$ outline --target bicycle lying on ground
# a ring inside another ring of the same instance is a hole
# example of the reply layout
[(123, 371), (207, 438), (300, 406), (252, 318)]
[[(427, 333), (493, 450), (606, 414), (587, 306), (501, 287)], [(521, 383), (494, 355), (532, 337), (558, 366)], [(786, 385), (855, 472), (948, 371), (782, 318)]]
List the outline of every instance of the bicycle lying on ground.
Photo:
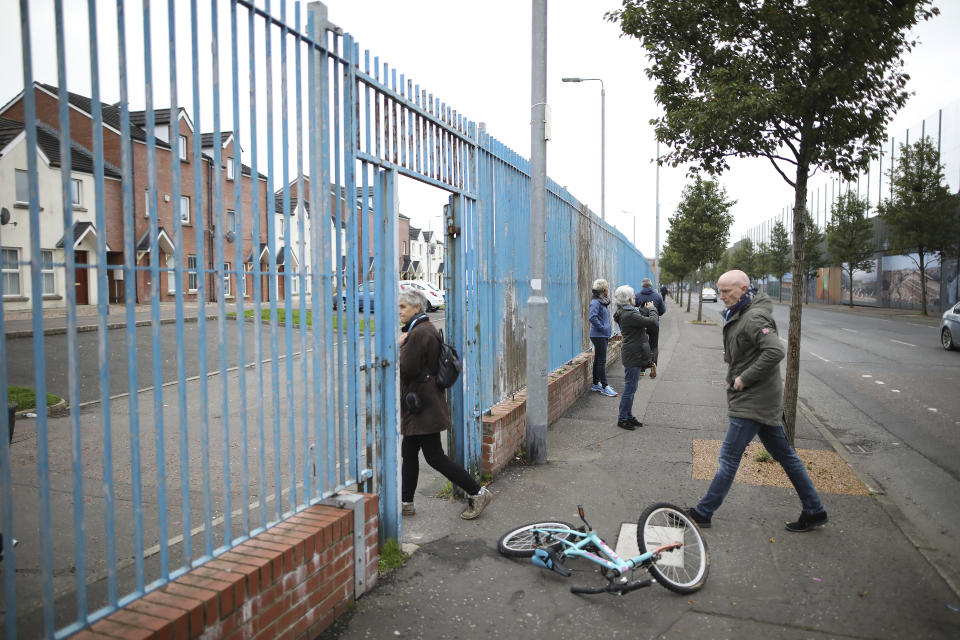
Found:
[[(584, 558), (598, 565), (608, 584), (600, 587), (570, 587), (572, 593), (607, 593), (620, 595), (650, 585), (655, 581), (672, 591), (683, 594), (693, 593), (704, 585), (709, 571), (709, 551), (700, 529), (693, 520), (677, 507), (668, 503), (657, 503), (648, 507), (639, 518), (637, 528), (637, 545), (641, 555), (626, 559), (622, 558), (595, 533), (585, 518), (583, 507), (578, 504), (578, 514), (584, 525), (578, 528), (561, 521), (544, 521), (523, 525), (504, 534), (498, 542), (498, 552), (509, 557), (531, 557), (534, 565), (553, 570), (566, 578), (573, 574), (563, 561), (572, 558)], [(648, 570), (653, 578), (632, 581), (625, 575), (639, 568)]]

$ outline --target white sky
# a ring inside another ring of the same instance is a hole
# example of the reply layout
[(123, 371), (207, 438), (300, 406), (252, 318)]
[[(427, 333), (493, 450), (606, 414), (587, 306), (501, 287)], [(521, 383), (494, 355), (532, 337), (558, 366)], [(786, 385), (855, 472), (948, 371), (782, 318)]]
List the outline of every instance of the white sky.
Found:
[[(600, 83), (562, 84), (561, 76), (602, 77), (606, 90), (606, 219), (630, 238), (636, 221), (638, 247), (650, 258), (654, 254), (655, 145), (649, 120), (660, 113), (653, 99), (653, 86), (644, 75), (645, 59), (637, 40), (621, 38), (617, 26), (602, 19), (605, 12), (620, 6), (616, 0), (554, 0), (548, 3), (548, 98), (552, 111), (552, 137), (547, 150), (547, 174), (600, 215)], [(482, 3), (455, 0), (328, 0), (329, 19), (354, 36), (361, 46), (473, 121), (486, 123), (489, 133), (525, 157), (529, 157), (531, 3), (514, 0), (488, 0)], [(956, 68), (960, 55), (960, 1), (940, 0), (942, 15), (918, 27), (919, 46), (906, 60), (913, 98), (895, 119), (890, 131), (901, 138), (906, 127), (919, 128), (919, 122), (960, 99)], [(765, 160), (740, 160), (719, 179), (736, 203), (731, 238), (736, 240), (754, 226), (793, 204), (792, 190)], [(401, 211), (412, 218), (412, 225), (438, 231), (445, 193), (403, 180), (401, 184)], [(35, 78), (56, 85), (56, 67), (52, 61), (51, 0), (32, 0)], [(87, 38), (85, 26), (85, 2), (67, 0), (68, 72), (71, 78), (89, 68), (83, 47)], [(683, 168), (660, 170), (661, 245), (666, 237), (666, 219), (673, 213), (686, 179)], [(166, 38), (154, 36), (155, 107), (166, 107)], [(20, 61), (19, 20), (0, 20), (0, 48), (6, 60)], [(22, 71), (16, 63), (0, 66), (0, 105), (20, 91)], [(116, 50), (116, 20), (112, 7), (100, 10), (101, 51)], [(138, 2), (127, 1), (128, 29), (142, 28)], [(228, 6), (221, 2), (221, 47), (229, 44)], [(181, 28), (177, 49), (183, 65), (189, 53), (189, 33)], [(151, 13), (165, 31), (166, 2), (155, 2)], [(0, 0), (0, 8), (7, 16), (18, 14), (18, 0)], [(104, 73), (104, 102), (117, 100), (109, 88), (111, 74)], [(229, 49), (221, 49), (222, 74), (229, 74)], [(242, 10), (241, 52), (245, 43), (246, 12)], [(203, 114), (202, 131), (212, 130), (210, 114)], [(69, 88), (89, 95), (82, 79)], [(950, 169), (947, 176), (953, 190), (958, 188), (956, 174)], [(182, 18), (189, 11), (189, 3), (176, 3)], [(221, 128), (230, 128), (229, 113), (221, 116)], [(273, 12), (279, 17), (281, 0), (273, 0)], [(223, 96), (221, 109), (230, 112), (229, 98)], [(288, 3), (288, 17), (292, 24), (293, 2)], [(131, 57), (131, 69), (143, 62)], [(204, 15), (209, 3), (198, 2)], [(133, 79), (131, 95), (139, 93)], [(201, 76), (201, 87), (211, 85)]]

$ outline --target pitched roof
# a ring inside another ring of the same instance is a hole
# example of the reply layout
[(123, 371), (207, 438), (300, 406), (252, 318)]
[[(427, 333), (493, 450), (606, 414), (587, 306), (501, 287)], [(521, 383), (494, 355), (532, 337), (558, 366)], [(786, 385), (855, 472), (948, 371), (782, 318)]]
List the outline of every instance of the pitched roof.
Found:
[[(170, 124), (169, 109), (155, 109), (153, 113), (155, 125), (165, 125)], [(146, 110), (141, 110), (139, 111), (130, 111), (130, 121), (138, 126), (142, 128), (146, 126)]]
[[(201, 134), (201, 148), (209, 148), (214, 146), (215, 134), (212, 132)], [(233, 135), (233, 131), (220, 131), (221, 144), (225, 144), (229, 138)]]
[(410, 226), (409, 229), (409, 236), (411, 239), (415, 239), (419, 236), (421, 229)]
[(424, 234), (424, 240), (429, 243), (432, 239), (432, 237), (434, 232), (430, 231), (426, 231), (422, 233)]
[[(41, 122), (37, 122), (37, 144), (39, 148), (49, 161), (51, 166), (62, 167), (60, 152), (60, 137), (58, 131)], [(71, 170), (89, 174), (94, 174), (94, 155), (88, 150), (75, 142), (71, 143)], [(0, 118), (0, 150), (24, 130), (24, 124), (10, 119)], [(121, 178), (120, 169), (105, 161), (104, 166), (104, 175), (108, 177)]]
[[(116, 105), (101, 104), (103, 122), (116, 130), (121, 132), (121, 109)], [(68, 102), (85, 113), (92, 115), (92, 100), (88, 97), (73, 93), (68, 91)], [(131, 117), (130, 130), (131, 138), (140, 141), (146, 141), (146, 132), (139, 126), (134, 123)], [(58, 87), (42, 83), (35, 83), (57, 97), (59, 91)], [(162, 142), (158, 141), (158, 146), (165, 146)]]

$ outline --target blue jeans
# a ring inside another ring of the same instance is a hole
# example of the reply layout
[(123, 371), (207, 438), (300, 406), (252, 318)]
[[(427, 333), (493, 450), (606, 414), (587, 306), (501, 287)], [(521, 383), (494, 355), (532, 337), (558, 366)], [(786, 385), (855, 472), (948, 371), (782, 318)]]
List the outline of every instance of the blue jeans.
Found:
[(635, 393), (637, 388), (641, 367), (625, 367), (625, 384), (621, 396), (621, 400), (619, 406), (618, 421), (627, 420), (632, 417), (632, 407)]
[(718, 470), (706, 493), (695, 509), (708, 518), (717, 510), (730, 490), (745, 448), (756, 435), (769, 453), (783, 467), (799, 496), (804, 514), (812, 514), (824, 511), (818, 495), (807, 473), (804, 465), (786, 438), (783, 428), (779, 425), (766, 425), (750, 419), (730, 417), (729, 428), (720, 449)]

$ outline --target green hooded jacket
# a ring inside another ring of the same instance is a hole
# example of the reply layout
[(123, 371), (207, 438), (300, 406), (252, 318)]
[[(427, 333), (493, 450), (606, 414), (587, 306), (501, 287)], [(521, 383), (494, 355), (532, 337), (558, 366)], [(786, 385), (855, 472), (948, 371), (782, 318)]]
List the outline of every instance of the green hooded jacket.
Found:
[[(727, 380), (728, 416), (752, 419), (767, 425), (779, 425), (782, 421), (782, 397), (783, 391), (779, 364), (785, 355), (773, 316), (773, 305), (771, 300), (764, 292), (758, 292), (751, 303), (738, 311), (726, 321), (723, 327), (724, 359), (728, 365)], [(734, 380), (740, 376), (745, 388), (740, 392), (733, 389)]]

